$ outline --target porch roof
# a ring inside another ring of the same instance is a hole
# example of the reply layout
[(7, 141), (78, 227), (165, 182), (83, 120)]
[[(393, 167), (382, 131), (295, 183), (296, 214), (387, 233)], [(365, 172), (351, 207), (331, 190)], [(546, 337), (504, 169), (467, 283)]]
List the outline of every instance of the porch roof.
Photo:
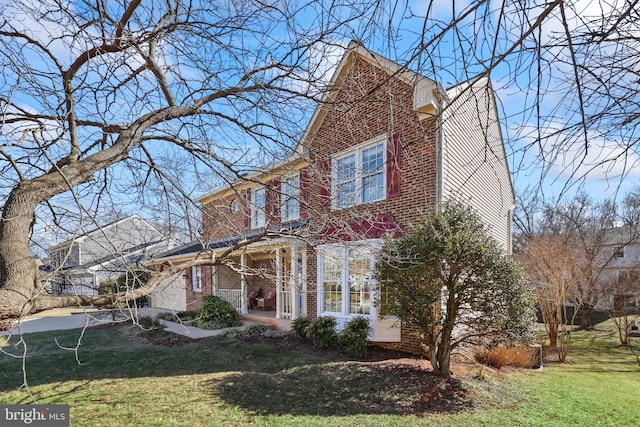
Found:
[[(211, 250), (227, 248), (234, 246), (243, 241), (249, 241), (261, 235), (265, 231), (261, 230), (257, 230), (244, 234), (236, 235), (214, 240), (207, 243), (199, 242), (192, 242), (159, 255), (157, 258), (169, 258), (193, 254), (197, 254), (205, 250)], [(297, 221), (268, 228), (267, 233), (264, 237), (257, 241), (261, 242), (279, 237), (293, 237), (300, 236), (300, 233), (308, 223), (308, 219), (301, 221)]]

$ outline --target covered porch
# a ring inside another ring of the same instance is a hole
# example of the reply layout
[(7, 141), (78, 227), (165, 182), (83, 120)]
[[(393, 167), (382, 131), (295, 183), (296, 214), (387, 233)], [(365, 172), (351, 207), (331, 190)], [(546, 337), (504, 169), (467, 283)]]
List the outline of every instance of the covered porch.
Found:
[[(305, 243), (292, 239), (276, 239), (266, 242), (258, 242), (228, 256), (221, 265), (213, 266), (211, 272), (211, 284), (212, 294), (229, 302), (245, 319), (268, 323), (265, 319), (292, 320), (306, 316), (307, 298), (307, 251)], [(278, 322), (272, 322), (277, 328), (282, 329)]]

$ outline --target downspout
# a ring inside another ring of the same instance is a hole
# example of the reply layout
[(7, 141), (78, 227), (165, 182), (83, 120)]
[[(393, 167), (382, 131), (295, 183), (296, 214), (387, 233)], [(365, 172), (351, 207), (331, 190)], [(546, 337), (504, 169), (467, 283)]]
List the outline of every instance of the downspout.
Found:
[(444, 124), (443, 112), (445, 107), (444, 105), (449, 99), (445, 90), (440, 83), (436, 83), (436, 87), (433, 89), (436, 93), (438, 102), (436, 108), (436, 127), (437, 127), (435, 135), (436, 155), (436, 212), (438, 212), (442, 209), (444, 200), (444, 176), (446, 172), (444, 161), (445, 147), (445, 136), (443, 128)]

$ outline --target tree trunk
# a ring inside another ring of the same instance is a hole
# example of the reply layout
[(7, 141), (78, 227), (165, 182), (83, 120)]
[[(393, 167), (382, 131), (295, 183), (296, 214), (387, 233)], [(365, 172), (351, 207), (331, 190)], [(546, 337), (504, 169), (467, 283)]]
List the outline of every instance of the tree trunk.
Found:
[(40, 201), (37, 195), (37, 191), (28, 182), (24, 184), (18, 184), (10, 194), (4, 206), (0, 223), (0, 329), (5, 330), (16, 319), (31, 312), (34, 297), (42, 290), (39, 279), (38, 266), (31, 254), (29, 248), (29, 238), (36, 207)]
[(592, 328), (591, 316), (594, 309), (594, 306), (590, 304), (583, 304), (579, 307), (579, 311), (581, 318), (581, 329), (586, 330), (591, 330)]
[(73, 295), (55, 296), (48, 295), (40, 283), (39, 268), (29, 249), (29, 239), (36, 207), (49, 195), (46, 184), (33, 181), (22, 181), (10, 194), (3, 208), (0, 224), (0, 330), (8, 330), (15, 321), (31, 313), (59, 307), (86, 305), (108, 305), (118, 300), (123, 301), (135, 299), (148, 294), (164, 278), (175, 270), (169, 269), (153, 278), (143, 287), (133, 290), (128, 290), (117, 294), (93, 296), (89, 295), (77, 296)]

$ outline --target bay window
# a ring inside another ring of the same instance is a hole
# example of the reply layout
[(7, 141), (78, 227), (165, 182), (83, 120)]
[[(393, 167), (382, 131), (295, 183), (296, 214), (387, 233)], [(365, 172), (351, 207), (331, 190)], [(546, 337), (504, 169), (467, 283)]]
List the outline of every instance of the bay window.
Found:
[(379, 239), (347, 245), (324, 245), (319, 248), (318, 276), (320, 280), (319, 312), (338, 317), (342, 316), (346, 317), (358, 315), (371, 315), (373, 303), (373, 269), (375, 261), (375, 251), (379, 244)]

